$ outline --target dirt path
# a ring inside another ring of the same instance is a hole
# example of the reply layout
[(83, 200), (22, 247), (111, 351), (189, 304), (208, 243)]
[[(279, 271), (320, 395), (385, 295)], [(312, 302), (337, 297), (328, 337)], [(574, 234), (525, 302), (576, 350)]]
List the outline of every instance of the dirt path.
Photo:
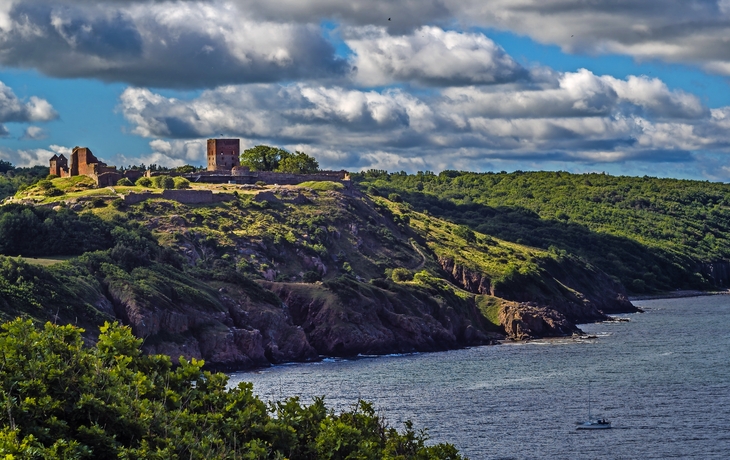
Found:
[[(414, 249), (420, 255), (422, 259), (418, 266), (412, 269), (413, 273), (419, 271), (423, 269), (428, 259), (428, 257), (421, 249), (413, 240), (409, 240), (410, 244)], [(447, 279), (443, 278), (442, 279), (443, 282), (456, 291), (469, 295), (474, 296), (479, 295), (464, 289)]]
[(416, 267), (411, 270), (413, 271), (420, 271), (425, 265), (427, 261), (427, 256), (423, 252), (419, 246), (411, 239), (409, 241), (414, 250), (420, 255), (422, 259), (420, 263)]

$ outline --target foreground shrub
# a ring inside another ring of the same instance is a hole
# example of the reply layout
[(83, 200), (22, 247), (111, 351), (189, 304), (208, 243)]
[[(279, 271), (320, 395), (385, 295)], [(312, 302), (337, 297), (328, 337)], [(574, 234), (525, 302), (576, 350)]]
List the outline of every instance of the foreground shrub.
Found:
[(143, 178), (138, 179), (135, 184), (138, 186), (145, 187), (151, 187), (152, 185), (152, 181), (150, 178), (146, 177), (141, 177)]
[(161, 176), (156, 176), (152, 178), (152, 185), (157, 188), (166, 189), (171, 189), (175, 188), (175, 182), (173, 178), (169, 176), (165, 175), (159, 175)]
[(391, 276), (392, 280), (396, 282), (405, 282), (410, 281), (414, 278), (412, 272), (405, 268), (400, 267), (393, 269)]
[(43, 194), (48, 197), (59, 196), (64, 195), (64, 192), (54, 186), (45, 189)]
[(181, 177), (176, 177), (172, 180), (174, 180), (174, 188), (177, 189), (189, 189), (190, 187), (190, 182), (188, 179)]
[(314, 271), (310, 270), (303, 273), (302, 277), (302, 281), (306, 283), (314, 283), (321, 280), (322, 279), (321, 275), (318, 271)]
[(3, 364), (0, 368), (0, 455), (4, 458), (49, 458), (83, 459), (108, 458), (146, 459), (221, 459), (225, 458), (354, 459), (462, 459), (452, 445), (425, 446), (427, 436), (407, 423), (404, 434), (388, 426), (368, 402), (361, 401), (350, 410), (338, 415), (327, 409), (322, 398), (315, 398), (311, 405), (303, 406), (296, 397), (267, 405), (254, 395), (250, 382), (229, 390), (225, 374), (202, 371), (203, 361), (181, 359), (174, 368), (169, 357), (160, 355), (144, 356), (140, 350), (142, 340), (133, 336), (129, 328), (106, 322), (94, 348), (84, 348), (80, 329), (72, 326), (59, 326), (48, 323), (38, 331), (30, 321), (19, 319), (3, 325), (0, 334), (0, 352)]

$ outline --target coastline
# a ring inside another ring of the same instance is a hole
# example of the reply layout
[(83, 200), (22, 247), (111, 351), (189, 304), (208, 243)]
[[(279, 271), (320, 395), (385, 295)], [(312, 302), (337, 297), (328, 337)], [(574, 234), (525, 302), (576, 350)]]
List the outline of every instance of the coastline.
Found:
[(718, 295), (730, 295), (730, 289), (727, 290), (715, 291), (680, 290), (661, 292), (663, 293), (633, 296), (629, 296), (628, 298), (631, 302), (635, 301), (678, 298)]

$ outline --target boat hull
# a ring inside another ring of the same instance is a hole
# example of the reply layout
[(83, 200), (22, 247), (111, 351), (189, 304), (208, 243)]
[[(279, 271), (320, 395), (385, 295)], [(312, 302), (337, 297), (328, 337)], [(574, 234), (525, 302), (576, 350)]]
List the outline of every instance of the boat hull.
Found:
[(611, 429), (611, 422), (596, 422), (590, 421), (592, 422), (586, 422), (578, 424), (576, 427), (577, 430), (594, 430)]

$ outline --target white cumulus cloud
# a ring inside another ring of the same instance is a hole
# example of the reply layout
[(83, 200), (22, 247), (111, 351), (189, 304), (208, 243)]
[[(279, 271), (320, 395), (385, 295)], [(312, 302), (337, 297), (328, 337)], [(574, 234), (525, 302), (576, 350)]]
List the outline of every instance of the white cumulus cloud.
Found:
[(347, 30), (346, 44), (356, 53), (352, 63), (356, 67), (355, 80), (367, 86), (376, 86), (390, 84), (396, 81), (413, 81), (428, 85), (447, 86), (466, 84), (492, 84), (510, 82), (527, 77), (527, 71), (518, 64), (497, 45), (483, 34), (446, 31), (437, 27), (424, 26), (407, 35), (394, 36), (387, 33), (386, 28), (373, 26)]

